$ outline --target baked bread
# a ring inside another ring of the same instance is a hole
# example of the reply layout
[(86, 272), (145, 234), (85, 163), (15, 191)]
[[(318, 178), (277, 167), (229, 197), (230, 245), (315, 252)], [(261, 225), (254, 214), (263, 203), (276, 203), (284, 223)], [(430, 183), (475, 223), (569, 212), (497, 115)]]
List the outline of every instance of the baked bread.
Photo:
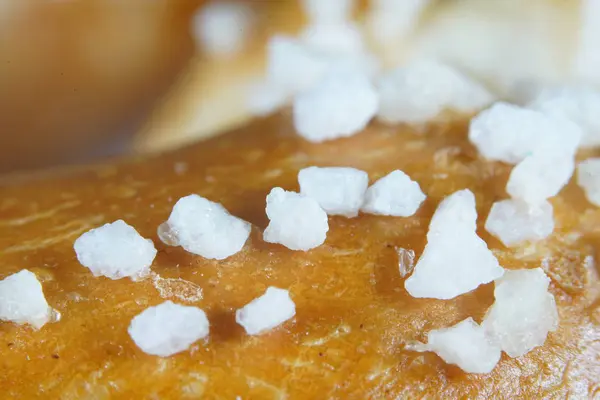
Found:
[[(549, 238), (536, 244), (507, 249), (481, 227), (492, 202), (505, 197), (504, 188), (510, 169), (504, 164), (484, 161), (466, 138), (466, 122), (431, 124), (419, 132), (406, 127), (391, 128), (374, 123), (356, 136), (323, 144), (310, 144), (294, 134), (288, 114), (284, 112), (205, 142), (161, 156), (122, 160), (94, 167), (74, 169), (52, 177), (5, 180), (0, 190), (0, 278), (25, 268), (33, 271), (41, 282), (49, 305), (63, 314), (60, 320), (38, 329), (0, 322), (2, 357), (0, 383), (2, 398), (158, 398), (165, 399), (200, 398), (593, 398), (599, 394), (600, 284), (596, 263), (600, 210), (587, 203), (580, 189), (572, 182), (553, 200), (557, 228)], [(419, 299), (409, 296), (398, 271), (397, 246), (422, 253), (430, 217), (442, 198), (464, 187), (473, 190), (477, 200), (479, 233), (506, 269), (545, 267), (558, 308), (560, 323), (557, 331), (550, 333), (544, 345), (517, 359), (504, 356), (491, 374), (469, 374), (441, 360), (436, 354), (410, 351), (406, 344), (424, 340), (429, 330), (449, 326), (471, 316), (479, 323), (493, 300), (493, 283), (451, 300)], [(262, 241), (261, 233), (269, 223), (265, 214), (265, 195), (275, 186), (297, 191), (297, 170), (310, 165), (352, 166), (367, 171), (372, 180), (399, 168), (418, 181), (429, 198), (413, 217), (399, 218), (361, 214), (358, 218), (331, 217), (326, 244), (305, 253)], [(253, 223), (251, 236), (241, 252), (223, 261), (211, 261), (159, 242), (156, 231), (180, 196), (196, 193), (223, 204), (231, 213)], [(138, 282), (95, 277), (77, 261), (73, 248), (74, 239), (87, 230), (122, 218), (155, 243), (158, 253), (151, 270), (158, 275)], [(190, 350), (164, 359), (143, 353), (130, 338), (126, 330), (134, 315), (165, 300), (202, 307), (210, 322), (209, 340), (196, 343)], [(248, 336), (235, 321), (235, 310), (263, 293), (268, 286), (286, 287), (296, 305), (295, 318), (261, 336)]]

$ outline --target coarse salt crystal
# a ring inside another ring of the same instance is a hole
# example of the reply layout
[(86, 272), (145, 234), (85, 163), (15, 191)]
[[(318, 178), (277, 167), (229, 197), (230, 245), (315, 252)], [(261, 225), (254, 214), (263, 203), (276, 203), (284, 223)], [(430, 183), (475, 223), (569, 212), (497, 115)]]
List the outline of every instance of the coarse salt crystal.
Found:
[(396, 252), (398, 256), (398, 264), (400, 276), (403, 278), (412, 273), (414, 266), (415, 253), (414, 250), (401, 248), (396, 248)]
[(553, 116), (567, 119), (575, 123), (582, 129), (583, 135), (580, 145), (582, 147), (591, 147), (600, 146), (600, 113), (597, 112), (600, 108), (600, 92), (588, 87), (565, 86), (561, 87), (553, 88), (543, 90), (538, 95), (528, 106), (532, 108)]
[(366, 74), (360, 72), (354, 68), (341, 68), (330, 71), (314, 88), (300, 94), (295, 98), (293, 106), (293, 120), (296, 131), (307, 140), (317, 143), (338, 138), (351, 136), (363, 130), (375, 114), (378, 106), (378, 97)]
[(208, 200), (198, 195), (192, 194), (178, 200), (165, 224), (161, 225), (158, 232), (161, 241), (168, 245), (179, 245), (189, 252), (210, 259), (222, 260), (235, 254), (242, 249), (251, 232), (251, 225), (247, 222), (230, 214), (222, 205)]
[(538, 241), (546, 238), (553, 232), (554, 226), (553, 207), (549, 202), (545, 201), (539, 204), (533, 206), (519, 200), (508, 199), (494, 203), (486, 221), (485, 229), (502, 241), (505, 246), (510, 247), (515, 246), (528, 241)]
[(290, 297), (287, 290), (274, 287), (269, 287), (263, 295), (255, 299), (236, 311), (236, 322), (242, 326), (249, 335), (257, 335), (273, 329), (291, 318), (295, 316), (295, 304)]
[(475, 198), (470, 190), (461, 190), (449, 196), (440, 203), (432, 219), (427, 236), (427, 244), (415, 267), (413, 274), (405, 282), (405, 288), (413, 297), (424, 298), (450, 299), (473, 290), (482, 284), (488, 283), (502, 276), (504, 270), (486, 244), (476, 233), (476, 221), (477, 215), (475, 205)]
[(242, 2), (236, 2), (221, 1), (217, 2), (210, 2), (199, 10), (194, 16), (192, 22), (192, 35), (196, 41), (198, 46), (202, 48), (209, 54), (217, 56), (231, 56), (243, 50), (252, 27), (254, 19), (252, 9)]
[(306, 251), (319, 246), (324, 243), (329, 229), (327, 215), (315, 199), (276, 187), (272, 189), (267, 197), (266, 212), (270, 222), (264, 232), (263, 237), (266, 242), (282, 244), (290, 249)]
[(577, 183), (584, 191), (585, 195), (589, 202), (597, 206), (600, 206), (600, 158), (590, 158), (578, 164)]
[(91, 230), (81, 235), (74, 243), (74, 248), (80, 263), (91, 271), (94, 276), (103, 276), (113, 279), (120, 279), (129, 276), (133, 281), (138, 280), (148, 275), (150, 271), (150, 267), (157, 253), (152, 240), (143, 238), (135, 229), (121, 220), (113, 222)]
[(434, 352), (447, 363), (456, 365), (468, 373), (488, 373), (492, 371), (500, 359), (501, 353), (500, 348), (489, 339), (483, 327), (480, 326), (470, 317), (451, 327), (441, 329), (433, 330), (428, 333), (428, 343), (420, 345), (413, 349), (417, 351), (430, 351)]
[(540, 152), (527, 157), (513, 168), (508, 181), (506, 188), (507, 193), (513, 198), (522, 200), (527, 203), (533, 205), (537, 205), (542, 203), (547, 199), (556, 196), (560, 191), (569, 181), (575, 169), (574, 153), (559, 154), (548, 152)]
[(498, 102), (472, 119), (469, 131), (469, 139), (486, 159), (515, 164), (536, 153), (547, 153), (574, 154), (580, 142), (582, 133), (580, 128), (570, 121), (560, 118), (553, 118), (545, 113), (502, 102)]
[(488, 311), (482, 324), (489, 336), (493, 337), (503, 350), (511, 357), (519, 357), (544, 343), (549, 332), (558, 329), (558, 314), (554, 297), (547, 291), (550, 280), (541, 268), (525, 270), (507, 270), (502, 278), (498, 279), (495, 283), (495, 302)]
[(426, 198), (418, 183), (414, 181), (402, 171), (396, 170), (378, 180), (369, 187), (366, 193), (365, 201), (361, 209), (363, 212), (372, 214), (405, 217), (413, 216)]
[(360, 208), (363, 202), (368, 185), (368, 173), (354, 168), (334, 167), (328, 167), (322, 168), (313, 166), (301, 170), (298, 175), (298, 179), (300, 187), (300, 193), (316, 200), (323, 209), (329, 215), (341, 215), (349, 218), (357, 216)]
[(19, 324), (29, 324), (38, 329), (50, 321), (54, 312), (49, 306), (45, 298), (42, 287), (35, 274), (25, 269), (11, 275), (0, 281), (0, 320), (9, 321)]
[(285, 105), (288, 101), (289, 94), (283, 89), (272, 82), (268, 81), (260, 81), (249, 85), (247, 99), (247, 103), (248, 109), (252, 115), (261, 116), (266, 116), (272, 114)]
[(381, 77), (378, 82), (377, 87), (380, 98), (380, 107), (377, 115), (380, 120), (390, 124), (401, 123), (422, 123), (437, 117), (443, 110), (452, 110), (460, 112), (473, 112), (486, 106), (492, 102), (493, 98), (491, 94), (479, 84), (446, 65), (433, 61), (419, 61), (397, 69)]
[(128, 329), (128, 333), (137, 346), (145, 353), (162, 357), (167, 357), (186, 350), (195, 342), (206, 337), (209, 333), (209, 322), (203, 310), (192, 306), (184, 306), (167, 301), (161, 304), (146, 309), (132, 319)]
[(311, 49), (322, 54), (333, 55), (360, 55), (365, 53), (365, 44), (361, 32), (357, 26), (348, 22), (336, 24), (320, 24), (308, 26), (300, 35), (301, 40)]

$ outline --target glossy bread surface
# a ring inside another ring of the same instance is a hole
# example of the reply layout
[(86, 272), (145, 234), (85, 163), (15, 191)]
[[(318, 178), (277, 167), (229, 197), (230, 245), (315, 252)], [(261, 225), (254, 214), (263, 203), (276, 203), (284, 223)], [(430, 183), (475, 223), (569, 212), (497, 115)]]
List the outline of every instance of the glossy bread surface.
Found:
[[(241, 398), (245, 399), (324, 398), (338, 399), (375, 398), (591, 398), (600, 394), (600, 281), (593, 261), (598, 247), (600, 211), (586, 202), (580, 189), (573, 182), (553, 201), (558, 225), (551, 239), (509, 251), (481, 228), (493, 201), (507, 197), (504, 190), (510, 167), (481, 160), (466, 139), (466, 123), (440, 124), (419, 131), (373, 125), (355, 137), (319, 145), (310, 144), (293, 135), (289, 115), (283, 113), (245, 128), (173, 153), (68, 172), (52, 177), (4, 182), (0, 190), (0, 279), (25, 267), (35, 272), (42, 282), (49, 304), (62, 313), (62, 319), (37, 330), (0, 322), (0, 392), (3, 398), (122, 399)], [(399, 272), (395, 246), (422, 252), (431, 215), (443, 197), (465, 187), (476, 193), (480, 232), (505, 268), (533, 268), (544, 264), (559, 308), (560, 328), (550, 335), (545, 345), (516, 360), (504, 356), (491, 375), (468, 375), (431, 354), (405, 351), (406, 342), (423, 339), (429, 330), (449, 326), (472, 315), (478, 322), (494, 299), (492, 283), (450, 301), (415, 299), (406, 294)], [(429, 197), (414, 217), (398, 218), (362, 215), (354, 219), (330, 217), (330, 230), (325, 245), (304, 254), (261, 241), (261, 231), (266, 227), (265, 196), (274, 185), (297, 191), (297, 170), (310, 165), (352, 166), (369, 171), (371, 181), (395, 169), (402, 169), (418, 182)], [(196, 193), (223, 204), (230, 212), (253, 223), (253, 232), (243, 251), (224, 261), (210, 261), (161, 244), (155, 232), (179, 197)], [(152, 269), (160, 276), (137, 282), (96, 278), (76, 261), (72, 243), (84, 231), (121, 218), (154, 241), (159, 252)], [(191, 350), (165, 359), (141, 353), (126, 332), (132, 316), (167, 299), (204, 308), (211, 324), (209, 341), (196, 343)], [(295, 318), (272, 332), (250, 338), (235, 322), (235, 310), (264, 292), (271, 285), (289, 289), (297, 310)]]

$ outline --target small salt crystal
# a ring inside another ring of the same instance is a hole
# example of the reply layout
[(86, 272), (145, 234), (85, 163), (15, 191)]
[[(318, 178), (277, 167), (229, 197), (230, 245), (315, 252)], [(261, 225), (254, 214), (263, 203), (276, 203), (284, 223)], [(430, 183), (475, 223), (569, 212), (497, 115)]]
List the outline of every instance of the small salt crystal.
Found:
[(128, 333), (137, 346), (145, 353), (162, 357), (167, 357), (186, 350), (195, 342), (206, 337), (209, 333), (209, 322), (203, 310), (196, 307), (179, 305), (169, 301), (148, 308), (132, 319), (128, 329)]
[(445, 110), (453, 110), (466, 113), (475, 111), (484, 107), (491, 103), (492, 96), (487, 90), (477, 83), (446, 65), (431, 61), (419, 61), (407, 66), (399, 68), (380, 78), (377, 86), (380, 98), (380, 107), (377, 115), (380, 120), (390, 124), (401, 123), (422, 123), (432, 119)]
[(331, 71), (313, 88), (297, 96), (294, 101), (293, 108), (294, 127), (301, 136), (310, 141), (316, 143), (343, 137), (351, 136), (363, 130), (375, 114), (378, 106), (378, 97), (366, 74), (360, 72), (354, 68), (339, 68)]
[(354, 4), (354, 0), (329, 0), (325, 1), (321, 0), (302, 0), (302, 6), (309, 19), (312, 24), (336, 24), (344, 22), (348, 20)]
[(515, 246), (528, 241), (538, 241), (546, 238), (554, 231), (554, 221), (552, 205), (546, 201), (538, 205), (533, 206), (521, 201), (508, 199), (494, 203), (485, 224), (485, 229), (502, 241), (505, 246), (510, 247)]
[(405, 288), (413, 297), (424, 298), (450, 299), (473, 290), (482, 284), (488, 283), (502, 276), (504, 271), (493, 254), (488, 248), (486, 244), (476, 233), (476, 220), (477, 216), (474, 196), (470, 190), (461, 190), (451, 195), (442, 201), (433, 216), (427, 236), (428, 242), (415, 267), (414, 272), (405, 282)]
[(55, 314), (48, 304), (44, 296), (42, 287), (35, 274), (25, 269), (11, 275), (0, 281), (0, 320), (9, 321), (19, 324), (29, 324), (38, 329), (42, 327), (46, 323), (50, 322)]
[(414, 181), (407, 175), (403, 171), (395, 170), (372, 184), (367, 190), (364, 203), (361, 210), (366, 213), (381, 215), (404, 217), (413, 216), (427, 196), (422, 192), (418, 183)]
[(514, 165), (535, 153), (574, 154), (580, 142), (582, 133), (580, 128), (570, 121), (559, 118), (553, 118), (541, 112), (502, 102), (498, 102), (472, 119), (469, 131), (469, 138), (483, 156), (490, 160), (503, 161)]
[(354, 168), (332, 167), (325, 168), (313, 167), (308, 167), (300, 171), (298, 175), (298, 179), (300, 187), (300, 193), (316, 200), (323, 209), (329, 215), (342, 215), (349, 218), (357, 216), (360, 208), (363, 202), (368, 185), (368, 173)]
[(428, 343), (419, 347), (417, 351), (430, 351), (434, 352), (447, 363), (456, 365), (464, 371), (468, 373), (488, 373), (492, 371), (500, 359), (501, 353), (500, 348), (489, 339), (483, 327), (480, 326), (470, 317), (449, 328), (433, 330), (428, 333)]
[(488, 311), (482, 324), (488, 334), (495, 339), (503, 351), (513, 358), (521, 356), (544, 343), (547, 337), (548, 332), (557, 330), (558, 324), (558, 313), (553, 295), (547, 291), (550, 280), (540, 268), (526, 270), (507, 270), (502, 278), (498, 279), (495, 283), (495, 302)]
[(295, 315), (295, 304), (291, 299), (287, 290), (281, 289), (274, 287), (269, 287), (263, 295), (255, 299), (236, 311), (236, 322), (242, 326), (249, 335), (257, 335), (270, 330), (290, 319)]
[(573, 154), (556, 154), (541, 152), (527, 157), (516, 166), (511, 173), (506, 188), (507, 193), (513, 198), (522, 200), (527, 203), (533, 205), (537, 205), (542, 203), (547, 199), (556, 196), (560, 191), (569, 181), (575, 169), (575, 162)]
[(175, 204), (167, 222), (159, 227), (158, 233), (161, 240), (168, 245), (179, 245), (189, 252), (210, 259), (224, 259), (237, 253), (242, 249), (250, 234), (251, 225), (247, 222), (230, 214), (222, 205), (208, 200), (198, 195), (193, 194), (182, 198)]
[(276, 187), (271, 191), (267, 197), (266, 212), (270, 222), (263, 234), (263, 238), (266, 242), (279, 243), (293, 250), (301, 250), (306, 251), (319, 246), (324, 243), (329, 228), (327, 214), (319, 205), (317, 201), (312, 198)]
[(253, 16), (252, 11), (248, 5), (243, 2), (236, 2), (221, 1), (217, 2), (212, 2), (201, 8), (194, 16), (192, 22), (192, 35), (196, 41), (198, 46), (204, 49), (207, 53), (217, 56), (231, 56), (243, 50), (252, 27), (253, 23)]
[(600, 158), (591, 158), (581, 162), (578, 166), (577, 181), (579, 186), (582, 187), (589, 202), (597, 206), (600, 206)]
[(415, 253), (414, 250), (401, 248), (395, 248), (398, 256), (398, 263), (400, 275), (403, 278), (412, 273), (414, 266)]
[(129, 277), (134, 281), (149, 275), (150, 267), (157, 253), (152, 240), (143, 238), (135, 229), (120, 219), (112, 223), (106, 224), (83, 234), (74, 242), (74, 248), (80, 263), (91, 271), (94, 276), (104, 276), (114, 280)]
[(600, 113), (597, 112), (600, 108), (600, 92), (588, 87), (577, 87), (565, 86), (543, 90), (538, 95), (529, 105), (532, 108), (556, 117), (561, 117), (569, 120), (582, 127), (583, 135), (581, 142), (581, 147), (591, 147), (600, 146)]

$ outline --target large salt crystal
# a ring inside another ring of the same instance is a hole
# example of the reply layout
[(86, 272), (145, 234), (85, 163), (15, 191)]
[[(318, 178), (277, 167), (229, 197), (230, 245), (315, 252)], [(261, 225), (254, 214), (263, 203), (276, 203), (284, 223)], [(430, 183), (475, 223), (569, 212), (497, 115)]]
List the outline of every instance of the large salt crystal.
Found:
[(295, 304), (291, 299), (287, 290), (274, 287), (269, 287), (263, 295), (255, 299), (240, 309), (236, 311), (236, 322), (242, 326), (249, 335), (257, 335), (273, 329), (291, 318), (295, 315)]
[(0, 320), (13, 322), (19, 324), (29, 324), (38, 329), (51, 320), (54, 311), (49, 306), (45, 298), (42, 287), (35, 274), (25, 269), (11, 275), (0, 281)]
[(548, 332), (557, 330), (558, 324), (558, 313), (553, 295), (547, 291), (550, 280), (540, 268), (526, 270), (507, 270), (502, 278), (498, 279), (495, 283), (495, 302), (488, 311), (482, 324), (489, 336), (493, 337), (504, 351), (511, 357), (519, 357), (545, 342)]
[(508, 199), (494, 203), (488, 216), (485, 226), (486, 230), (502, 241), (505, 246), (510, 247), (515, 246), (528, 241), (538, 241), (546, 238), (554, 231), (554, 225), (553, 208), (549, 202), (545, 201), (538, 205), (531, 205), (519, 200)]
[(152, 240), (143, 238), (135, 229), (120, 219), (84, 233), (75, 241), (74, 248), (80, 263), (91, 271), (94, 276), (104, 276), (114, 280), (129, 277), (134, 281), (149, 275), (150, 267), (157, 253)]
[(507, 193), (513, 198), (522, 200), (532, 205), (537, 205), (542, 203), (547, 199), (556, 196), (560, 191), (569, 181), (575, 169), (575, 161), (573, 153), (555, 153), (542, 151), (527, 157), (512, 169), (506, 188)]
[(405, 282), (405, 288), (413, 297), (424, 298), (450, 299), (473, 290), (482, 284), (488, 283), (502, 276), (504, 270), (486, 244), (476, 233), (476, 221), (477, 215), (474, 194), (468, 190), (461, 190), (449, 196), (441, 202), (433, 216), (427, 236), (427, 244), (415, 267), (413, 274)]
[(366, 193), (365, 200), (361, 210), (366, 213), (381, 215), (404, 217), (413, 216), (427, 196), (422, 192), (418, 183), (414, 181), (402, 171), (396, 170), (378, 180), (369, 187)]
[(316, 200), (323, 209), (329, 215), (341, 215), (349, 218), (357, 216), (360, 208), (363, 203), (368, 184), (368, 173), (354, 168), (334, 167), (318, 168), (320, 167), (309, 167), (301, 170), (298, 175), (298, 179), (300, 187), (300, 193)]
[(306, 251), (319, 246), (324, 243), (329, 228), (327, 214), (315, 199), (297, 193), (286, 191), (277, 187), (272, 189), (267, 197), (266, 212), (270, 222), (263, 234), (263, 238), (266, 242), (282, 244), (290, 249)]
[(247, 222), (230, 214), (222, 205), (208, 200), (198, 195), (192, 194), (178, 200), (165, 224), (161, 225), (158, 232), (160, 238), (167, 245), (180, 246), (189, 252), (210, 259), (220, 260), (232, 256), (242, 249), (251, 232), (251, 225)]
[(380, 120), (390, 124), (401, 123), (422, 123), (437, 117), (443, 110), (452, 110), (466, 113), (475, 111), (488, 105), (493, 99), (490, 93), (479, 84), (446, 65), (432, 61), (419, 61), (407, 66), (396, 69), (380, 78), (377, 85), (380, 98), (380, 107), (377, 115)]
[(488, 373), (492, 371), (500, 359), (501, 353), (500, 349), (486, 334), (484, 328), (479, 325), (470, 317), (451, 327), (430, 331), (428, 334), (428, 343), (415, 346), (413, 349), (417, 351), (430, 351), (434, 352), (447, 363), (456, 365), (468, 373)]
[(565, 86), (543, 90), (538, 95), (528, 106), (553, 116), (567, 119), (577, 124), (583, 131), (580, 147), (589, 147), (600, 146), (600, 114), (598, 111), (600, 108), (600, 92), (597, 91), (590, 87)]
[(312, 89), (300, 94), (295, 98), (293, 106), (293, 120), (296, 131), (307, 140), (317, 143), (338, 138), (351, 136), (364, 129), (375, 114), (378, 106), (378, 96), (366, 75), (354, 69), (348, 68), (329, 73)]
[(589, 202), (597, 206), (600, 206), (600, 158), (591, 158), (581, 162), (578, 166), (577, 181), (578, 185), (582, 187)]
[(204, 49), (207, 53), (218, 56), (228, 56), (236, 54), (242, 50), (246, 42), (253, 24), (253, 14), (251, 8), (243, 2), (239, 2), (220, 1), (210, 3), (201, 8), (194, 16), (192, 23), (192, 34), (198, 45)]
[(488, 109), (483, 111), (470, 121), (469, 138), (483, 156), (489, 160), (502, 161), (512, 164), (516, 164), (534, 153), (549, 153), (574, 154), (580, 142), (582, 133), (580, 128), (570, 121), (560, 118), (554, 118), (542, 112), (502, 102), (498, 102)]
[(128, 333), (138, 347), (147, 354), (165, 357), (187, 350), (193, 343), (206, 337), (209, 333), (209, 322), (203, 310), (196, 307), (180, 305), (167, 301), (161, 304), (148, 308), (133, 318), (128, 328)]

